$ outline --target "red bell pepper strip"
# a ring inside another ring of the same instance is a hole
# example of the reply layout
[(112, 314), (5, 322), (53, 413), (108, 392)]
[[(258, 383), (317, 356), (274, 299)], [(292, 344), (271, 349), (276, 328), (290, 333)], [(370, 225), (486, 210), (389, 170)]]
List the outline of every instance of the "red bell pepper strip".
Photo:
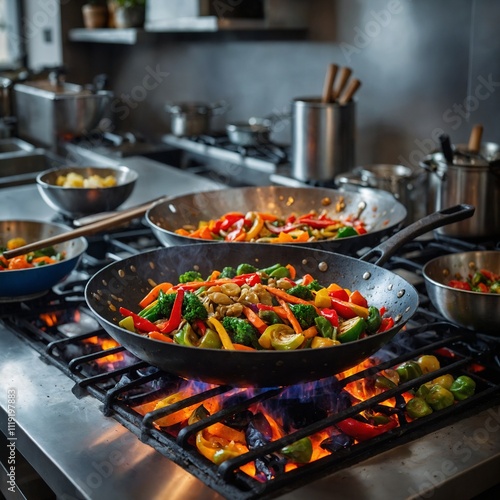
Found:
[(346, 319), (350, 319), (359, 316), (365, 319), (369, 316), (368, 309), (353, 303), (348, 302), (337, 299), (335, 297), (331, 297), (331, 301), (332, 307), (336, 310), (339, 315)]
[(333, 327), (337, 328), (339, 325), (339, 320), (337, 312), (335, 309), (325, 308), (323, 308), (319, 310), (321, 316), (325, 317), (332, 325)]
[(181, 321), (182, 317), (182, 306), (184, 295), (184, 291), (181, 287), (180, 289), (178, 289), (176, 297), (173, 304), (171, 313), (168, 321), (160, 328), (160, 332), (166, 334), (170, 333), (176, 329), (179, 325)]
[(381, 326), (380, 327), (377, 331), (377, 333), (381, 333), (388, 330), (394, 326), (394, 319), (391, 317), (387, 318), (382, 318)]
[(268, 221), (265, 221), (264, 223), (266, 227), (271, 233), (276, 234), (282, 233), (287, 233), (301, 226), (301, 224), (290, 223), (286, 223), (286, 224), (282, 226), (278, 226), (274, 225)]
[(448, 283), (449, 286), (454, 288), (469, 291), (473, 290), (472, 289), (468, 282), (456, 280), (450, 280)]
[(330, 297), (334, 298), (347, 302), (349, 301), (349, 295), (345, 289), (341, 288), (340, 289), (334, 290), (329, 291), (328, 294)]
[(338, 225), (339, 221), (338, 220), (328, 219), (319, 219), (303, 218), (299, 218), (300, 222), (309, 226), (315, 229), (321, 229), (326, 228), (332, 225)]
[[(237, 222), (244, 219), (244, 214), (228, 214), (223, 217), (223, 218), (220, 225), (220, 230), (227, 231)], [(242, 227), (244, 222), (242, 222), (240, 227)]]
[(366, 441), (384, 433), (398, 426), (398, 424), (396, 420), (391, 419), (388, 423), (380, 425), (371, 425), (371, 424), (362, 422), (353, 418), (348, 418), (336, 424), (336, 425), (339, 430), (345, 434), (352, 437), (358, 441)]
[(158, 331), (158, 327), (155, 324), (133, 312), (121, 306), (119, 310), (124, 317), (132, 317), (134, 322), (134, 327), (138, 330), (145, 332), (149, 332)]
[(194, 322), (195, 325), (198, 329), (200, 331), (201, 335), (204, 335), (206, 332), (207, 327), (205, 323), (200, 319), (196, 319)]

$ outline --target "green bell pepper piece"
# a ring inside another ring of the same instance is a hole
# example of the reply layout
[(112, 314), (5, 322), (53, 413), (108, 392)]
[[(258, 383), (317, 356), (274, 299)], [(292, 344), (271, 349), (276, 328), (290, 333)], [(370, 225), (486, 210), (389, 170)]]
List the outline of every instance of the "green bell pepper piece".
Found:
[(441, 410), (450, 406), (454, 404), (454, 397), (452, 393), (447, 389), (441, 386), (436, 384), (430, 388), (429, 393), (426, 395), (425, 400), (431, 407), (435, 411)]
[(417, 419), (423, 417), (432, 413), (433, 411), (429, 404), (426, 401), (426, 400), (420, 397), (415, 397), (409, 401), (406, 405), (406, 410), (409, 416), (413, 419)]
[(330, 338), (330, 339), (334, 338), (335, 329), (329, 320), (322, 316), (317, 316), (314, 320), (318, 331), (321, 336), (326, 338)]
[(175, 333), (173, 337), (175, 342), (178, 344), (186, 346), (197, 346), (199, 342), (199, 338), (191, 326), (187, 321), (182, 328), (176, 333)]
[(364, 321), (366, 321), (366, 331), (369, 333), (374, 333), (381, 327), (382, 320), (379, 309), (374, 306), (369, 306), (368, 311), (368, 318)]
[(413, 361), (406, 361), (397, 367), (396, 370), (400, 377), (400, 382), (403, 383), (418, 377), (422, 375), (422, 370), (420, 366), (417, 362)]
[(309, 437), (305, 437), (289, 445), (282, 448), (281, 453), (286, 457), (294, 462), (299, 463), (306, 463), (310, 462), (312, 455), (313, 450), (312, 443)]
[(336, 239), (347, 237), (356, 236), (358, 235), (358, 233), (353, 227), (349, 226), (344, 226), (346, 227), (341, 227), (338, 231), (336, 237)]
[(453, 395), (456, 400), (461, 401), (467, 399), (475, 393), (476, 386), (476, 382), (471, 378), (465, 375), (457, 377), (450, 387), (450, 391)]
[(365, 328), (365, 320), (358, 316), (340, 323), (342, 324), (339, 326), (337, 340), (343, 343), (354, 341), (359, 339), (360, 335), (364, 332)]
[(222, 349), (222, 343), (218, 334), (214, 330), (207, 328), (206, 332), (201, 338), (199, 342), (198, 347), (202, 348), (215, 349)]

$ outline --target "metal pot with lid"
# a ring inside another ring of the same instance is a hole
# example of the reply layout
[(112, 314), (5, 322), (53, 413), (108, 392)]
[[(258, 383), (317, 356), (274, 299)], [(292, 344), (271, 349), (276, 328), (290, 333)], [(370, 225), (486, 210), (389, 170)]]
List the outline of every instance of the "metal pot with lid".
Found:
[(190, 102), (167, 103), (164, 108), (171, 117), (170, 126), (172, 134), (179, 137), (200, 135), (210, 131), (212, 117), (217, 114), (222, 114), (228, 109), (228, 105), (224, 101), (220, 101), (212, 103), (208, 103), (194, 101)]
[(476, 126), (473, 130), (468, 144), (452, 146), (447, 136), (441, 136), (441, 150), (433, 153), (424, 158), (420, 165), (428, 174), (428, 212), (439, 210), (456, 204), (457, 200), (477, 207), (474, 216), (467, 220), (452, 224), (444, 228), (435, 229), (437, 233), (446, 236), (470, 239), (490, 239), (500, 236), (500, 157), (500, 146), (494, 143), (481, 143), (482, 126)]
[(409, 167), (403, 165), (383, 164), (371, 164), (373, 165), (359, 166), (350, 171), (340, 174), (335, 177), (335, 183), (340, 186), (347, 186), (356, 189), (359, 187), (369, 187), (383, 190), (392, 193), (396, 199), (404, 205), (408, 213), (407, 220), (410, 222), (416, 221), (426, 215), (426, 210), (424, 201), (426, 194), (426, 181), (427, 173), (416, 171)]

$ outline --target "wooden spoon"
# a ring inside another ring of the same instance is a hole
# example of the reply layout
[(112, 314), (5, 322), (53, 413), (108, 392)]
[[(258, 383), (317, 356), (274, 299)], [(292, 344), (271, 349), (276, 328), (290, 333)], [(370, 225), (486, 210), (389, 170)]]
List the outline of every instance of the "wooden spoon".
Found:
[(339, 97), (338, 102), (340, 105), (344, 105), (350, 101), (351, 101), (354, 95), (357, 91), (360, 88), (361, 84), (360, 80), (356, 79), (353, 79), (349, 84), (345, 92)]
[(329, 64), (327, 72), (325, 79), (323, 92), (322, 97), (322, 103), (328, 103), (332, 101), (332, 97), (333, 87), (336, 75), (337, 75), (338, 67), (336, 64)]
[(331, 97), (332, 101), (336, 101), (339, 97), (343, 91), (352, 73), (352, 69), (348, 67), (343, 67), (340, 72), (339, 80), (338, 84)]
[(483, 126), (480, 124), (476, 124), (472, 129), (468, 144), (468, 153), (478, 154), (480, 150), (482, 138), (483, 130)]
[(56, 244), (64, 242), (83, 236), (89, 235), (118, 226), (125, 222), (145, 214), (149, 208), (160, 201), (166, 200), (167, 196), (120, 212), (119, 213), (98, 221), (64, 233), (56, 235), (10, 250), (4, 252), (3, 256), (7, 259), (45, 248)]

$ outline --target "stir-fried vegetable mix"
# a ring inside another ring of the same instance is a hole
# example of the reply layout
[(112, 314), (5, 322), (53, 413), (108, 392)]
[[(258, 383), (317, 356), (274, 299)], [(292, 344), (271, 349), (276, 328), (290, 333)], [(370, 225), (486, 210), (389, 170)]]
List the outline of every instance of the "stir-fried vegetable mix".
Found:
[(206, 279), (197, 271), (190, 270), (179, 276), (178, 284), (159, 283), (139, 303), (140, 310), (136, 312), (121, 307), (120, 312), (124, 318), (119, 323), (121, 327), (157, 340), (195, 347), (232, 350), (289, 350), (326, 347), (354, 341), (389, 329), (395, 324), (390, 316), (385, 317), (386, 311), (368, 303), (359, 290), (350, 291), (335, 283), (324, 286), (311, 275), (297, 276), (294, 266), (277, 264), (260, 270), (249, 264), (242, 263), (237, 268), (229, 267), (213, 271)]
[(465, 278), (458, 277), (455, 279), (449, 281), (448, 285), (454, 288), (469, 291), (485, 293), (495, 293), (500, 294), (500, 274), (498, 274), (486, 269), (481, 269), (469, 275)]
[(24, 269), (42, 266), (55, 263), (64, 260), (65, 256), (65, 252), (57, 252), (53, 247), (49, 247), (8, 259), (4, 257), (3, 252), (24, 246), (27, 244), (26, 240), (20, 237), (8, 239), (5, 248), (0, 242), (0, 271)]
[(213, 240), (282, 243), (291, 243), (315, 241), (341, 238), (359, 235), (367, 232), (364, 222), (360, 220), (353, 215), (342, 218), (331, 218), (324, 209), (321, 213), (312, 212), (300, 215), (292, 213), (286, 218), (263, 212), (251, 211), (245, 214), (238, 212), (232, 212), (224, 214), (220, 218), (207, 221), (199, 221), (197, 226), (188, 225), (175, 230), (177, 234), (198, 239)]

